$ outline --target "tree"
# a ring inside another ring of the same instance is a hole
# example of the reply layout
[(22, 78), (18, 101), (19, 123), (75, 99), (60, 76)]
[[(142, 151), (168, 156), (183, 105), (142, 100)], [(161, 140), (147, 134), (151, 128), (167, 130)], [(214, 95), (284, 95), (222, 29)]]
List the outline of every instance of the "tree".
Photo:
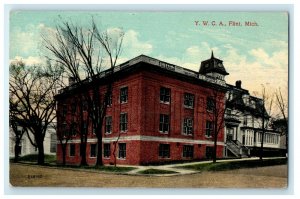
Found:
[[(261, 140), (260, 153), (259, 157), (261, 161), (263, 158), (264, 151), (263, 148), (264, 144), (264, 140), (265, 134), (271, 121), (270, 118), (273, 105), (273, 97), (267, 94), (266, 90), (264, 85), (261, 86), (263, 87), (262, 89), (260, 103), (257, 104), (258, 115), (260, 116), (261, 120)], [(266, 111), (266, 106), (268, 106)]]
[[(108, 71), (112, 73), (121, 52), (121, 48), (124, 35), (122, 30), (112, 33), (108, 30), (101, 32), (93, 19), (90, 28), (86, 29), (82, 27), (65, 21), (60, 25), (58, 25), (52, 39), (45, 35), (43, 37), (46, 49), (51, 53), (52, 57), (48, 56), (47, 58), (52, 61), (59, 63), (63, 66), (67, 74), (67, 76), (73, 80), (77, 86), (83, 88), (86, 92), (78, 94), (80, 118), (81, 118), (80, 124), (81, 150), (82, 158), (81, 165), (86, 165), (86, 153), (87, 131), (84, 131), (84, 123), (89, 124), (90, 119), (96, 134), (98, 146), (97, 150), (98, 152), (96, 166), (103, 165), (102, 158), (102, 137), (103, 121), (105, 117), (107, 104), (106, 103), (112, 92), (112, 86), (113, 80), (109, 79), (106, 79), (106, 87), (102, 88), (105, 92), (104, 96), (100, 94), (100, 89), (99, 82), (101, 78), (98, 74), (102, 71), (108, 61), (107, 66), (111, 69)], [(83, 117), (83, 106), (84, 102), (87, 107), (88, 117)], [(86, 84), (87, 81), (91, 83)]]
[(38, 164), (44, 164), (44, 148), (43, 143), (47, 128), (52, 123), (55, 118), (55, 108), (56, 104), (52, 97), (56, 94), (55, 86), (59, 80), (62, 70), (58, 65), (51, 67), (51, 71), (47, 66), (26, 66), (24, 62), (20, 60), (15, 60), (10, 65), (10, 79), (9, 83), (10, 105), (10, 117), (15, 121), (19, 121), (19, 123), (27, 133), (31, 133), (34, 139), (33, 141), (28, 134), (29, 141), (38, 149)]
[[(66, 151), (69, 140), (71, 140), (73, 135), (77, 133), (78, 133), (77, 130), (76, 126), (74, 126), (74, 124), (67, 120), (66, 121), (64, 117), (65, 116), (58, 112), (57, 117), (59, 121), (65, 120), (65, 122), (64, 121), (63, 125), (57, 126), (56, 130), (57, 134), (56, 133), (58, 141), (59, 140), (62, 152), (63, 158), (63, 160), (62, 165), (66, 165)], [(58, 131), (58, 128), (62, 128), (60, 129)]]
[(226, 90), (224, 89), (219, 88), (215, 87), (217, 88), (212, 89), (210, 96), (207, 98), (207, 102), (206, 107), (210, 121), (208, 122), (212, 122), (212, 137), (214, 142), (213, 153), (213, 163), (216, 163), (217, 155), (217, 142), (219, 134), (224, 130), (225, 124), (224, 120), (225, 116), (226, 106), (226, 99), (225, 94)]
[(285, 100), (283, 96), (280, 87), (275, 93), (275, 101), (280, 113), (280, 119), (278, 119), (275, 121), (273, 123), (275, 129), (280, 129), (282, 133), (281, 135), (285, 135), (286, 141), (286, 152), (288, 152), (288, 104), (287, 100)]
[[(14, 158), (14, 162), (18, 162), (19, 154), (21, 149), (20, 147), (21, 141), (26, 130), (21, 127), (24, 126), (23, 121), (18, 118), (16, 118), (14, 113), (13, 112), (14, 107), (10, 107), (11, 112), (10, 113), (10, 117), (9, 119), (10, 125), (14, 133), (14, 138), (15, 142), (14, 151), (15, 155)], [(20, 127), (21, 129), (18, 128)]]

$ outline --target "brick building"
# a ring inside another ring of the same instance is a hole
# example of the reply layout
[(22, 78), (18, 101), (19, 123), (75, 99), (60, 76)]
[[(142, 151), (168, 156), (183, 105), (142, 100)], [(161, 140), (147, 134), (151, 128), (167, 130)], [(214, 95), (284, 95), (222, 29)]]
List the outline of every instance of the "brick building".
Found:
[[(225, 99), (226, 85), (224, 78), (227, 73), (221, 60), (214, 58), (213, 53), (210, 59), (203, 61), (199, 73), (149, 57), (141, 55), (118, 66), (111, 70), (104, 71), (98, 75), (103, 79), (109, 77), (113, 79), (112, 94), (103, 124), (103, 158), (104, 164), (112, 164), (115, 156), (117, 164), (126, 164), (133, 165), (186, 160), (210, 159), (213, 151), (213, 136), (212, 113), (210, 109), (212, 93), (217, 91), (219, 96)], [(58, 117), (58, 132), (66, 122), (73, 120), (76, 115), (76, 106), (73, 102), (83, 89), (74, 84), (63, 89), (56, 97), (58, 104), (58, 113), (63, 113), (64, 118)], [(80, 152), (80, 136), (76, 132), (68, 142), (66, 152), (66, 164), (79, 164), (81, 159)], [(93, 131), (93, 126), (91, 122), (83, 125), (88, 133), (86, 153), (88, 165), (96, 164), (97, 146), (97, 139)], [(224, 145), (224, 130), (220, 130), (217, 140), (217, 157), (223, 157)], [(57, 161), (62, 163), (62, 149), (58, 141), (57, 152)], [(105, 92), (105, 81), (99, 81), (99, 91), (102, 96)], [(215, 105), (225, 108), (224, 104), (220, 101)]]

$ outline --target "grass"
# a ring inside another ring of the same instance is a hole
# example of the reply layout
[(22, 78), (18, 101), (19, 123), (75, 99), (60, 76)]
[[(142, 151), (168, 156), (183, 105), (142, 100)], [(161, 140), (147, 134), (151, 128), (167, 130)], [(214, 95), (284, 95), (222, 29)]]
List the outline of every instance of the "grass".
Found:
[(147, 169), (145, 170), (140, 171), (137, 173), (142, 174), (171, 174), (178, 173), (178, 172), (167, 170), (153, 169)]
[(190, 169), (200, 171), (223, 171), (236, 169), (247, 168), (260, 167), (278, 165), (287, 164), (287, 159), (285, 158), (281, 158), (283, 159), (266, 159), (262, 161), (258, 160), (244, 160), (240, 161), (224, 162), (210, 163), (206, 163), (191, 165), (183, 166), (177, 168)]
[[(36, 154), (30, 154), (25, 156), (19, 157), (19, 161), (33, 162), (36, 163), (38, 159), (38, 155)], [(45, 158), (44, 159), (45, 163), (55, 163), (56, 161), (56, 156), (54, 155), (49, 155), (45, 154)]]
[[(97, 167), (93, 166), (88, 166), (70, 165), (64, 165), (66, 166), (56, 164), (56, 156), (54, 155), (49, 155), (45, 154), (45, 160), (44, 158), (45, 163), (43, 166), (53, 167), (62, 168), (67, 168), (82, 169), (100, 171), (111, 172), (115, 172), (124, 173), (137, 168), (133, 167), (121, 167), (115, 166), (117, 167), (111, 166), (101, 166)], [(37, 162), (38, 155), (36, 154), (31, 154), (25, 156), (19, 157), (19, 162), (27, 162), (31, 164), (36, 164)]]
[(117, 167), (113, 166), (101, 166), (95, 167), (91, 166), (82, 167), (85, 169), (91, 169), (103, 171), (110, 172), (126, 172), (130, 171), (137, 168), (133, 167), (121, 167), (115, 166)]

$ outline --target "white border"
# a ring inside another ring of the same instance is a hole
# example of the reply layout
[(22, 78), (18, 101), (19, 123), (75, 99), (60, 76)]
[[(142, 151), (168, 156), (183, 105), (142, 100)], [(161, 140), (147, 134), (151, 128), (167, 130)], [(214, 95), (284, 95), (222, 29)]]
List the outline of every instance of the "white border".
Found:
[[(289, 190), (240, 190), (228, 189), (230, 190), (218, 189), (188, 189), (183, 190), (177, 189), (166, 190), (156, 189), (137, 189), (139, 190), (125, 189), (120, 190), (112, 189), (76, 189), (66, 188), (62, 189), (46, 188), (13, 188), (9, 186), (8, 179), (8, 164), (7, 159), (8, 139), (8, 107), (8, 45), (8, 22), (9, 10), (13, 9), (42, 10), (68, 9), (75, 10), (99, 10), (98, 6), (84, 4), (87, 3), (98, 3), (98, 1), (87, 0), (78, 2), (85, 5), (61, 5), (68, 2), (61, 0), (52, 0), (51, 3), (56, 3), (56, 5), (22, 5), (23, 1), (13, 0), (3, 0), (2, 7), (1, 17), (5, 20), (1, 20), (1, 24), (5, 33), (5, 37), (1, 36), (0, 43), (4, 44), (1, 49), (2, 51), (0, 60), (4, 60), (4, 64), (0, 68), (0, 79), (2, 79), (0, 101), (1, 99), (0, 108), (1, 112), (0, 119), (0, 123), (2, 135), (4, 135), (4, 139), (1, 139), (4, 155), (2, 159), (4, 163), (4, 171), (0, 162), (1, 171), (0, 179), (4, 179), (4, 186), (1, 186), (1, 194), (36, 194), (42, 195), (49, 194), (83, 194), (87, 195), (94, 194), (147, 194), (170, 194), (183, 195), (200, 194), (204, 195), (211, 194), (217, 195), (224, 194), (231, 194), (237, 196), (220, 196), (223, 198), (241, 198), (236, 194), (248, 194), (251, 196), (242, 196), (245, 198), (254, 198), (250, 195), (264, 194), (276, 195), (287, 194), (295, 194), (293, 195), (284, 197), (295, 198), (299, 193), (298, 189), (293, 190), (293, 187), (298, 187), (297, 178), (292, 176), (299, 176), (297, 170), (294, 171), (294, 163), (296, 169), (299, 155), (295, 156), (293, 151), (297, 151), (298, 145), (294, 147), (293, 140), (299, 140), (299, 134), (292, 135), (296, 130), (294, 126), (294, 110), (299, 110), (299, 105), (293, 103), (300, 101), (298, 93), (294, 89), (294, 85), (298, 85), (299, 78), (294, 78), (294, 75), (300, 74), (298, 68), (293, 66), (299, 66), (299, 56), (294, 58), (294, 42), (295, 44), (295, 52), (300, 52), (299, 47), (299, 40), (293, 35), (299, 35), (300, 33), (294, 33), (294, 24), (297, 32), (297, 23), (294, 23), (294, 18), (299, 19), (299, 15), (300, 11), (296, 1), (285, 1), (273, 0), (272, 3), (291, 3), (291, 5), (278, 5), (262, 4), (269, 1), (257, 0), (248, 1), (245, 3), (256, 3), (261, 5), (256, 5), (252, 4), (248, 5), (212, 5), (215, 3), (223, 3), (223, 1), (218, 1), (212, 0), (205, 3), (211, 3), (211, 5), (133, 5), (101, 5), (102, 10), (160, 10), (167, 11), (171, 10), (182, 11), (186, 10), (193, 11), (205, 10), (224, 11), (255, 11), (288, 10), (290, 13), (290, 67), (289, 83), (290, 94), (289, 98), (290, 102), (290, 132), (293, 132), (290, 136), (290, 147), (295, 150), (290, 150), (290, 159), (292, 160), (289, 164)], [(35, 3), (46, 4), (51, 2), (49, 1), (27, 0), (26, 3)], [(124, 3), (121, 1), (111, 0), (104, 2), (113, 4), (118, 3)], [(142, 1), (148, 3), (163, 3), (160, 0)], [(22, 198), (41, 198), (38, 196), (22, 196)], [(197, 3), (194, 1), (186, 0), (180, 3)], [(242, 3), (237, 1), (225, 1), (228, 3)], [(5, 3), (18, 3), (18, 5), (5, 5)], [(276, 196), (264, 196), (264, 198), (276, 198)], [(139, 1), (132, 1), (129, 3), (142, 3)], [(75, 0), (71, 3), (79, 3)], [(176, 0), (171, 3), (178, 3)], [(139, 198), (142, 196), (134, 196)], [(53, 199), (53, 196), (48, 197)], [(193, 196), (198, 198), (200, 196)]]

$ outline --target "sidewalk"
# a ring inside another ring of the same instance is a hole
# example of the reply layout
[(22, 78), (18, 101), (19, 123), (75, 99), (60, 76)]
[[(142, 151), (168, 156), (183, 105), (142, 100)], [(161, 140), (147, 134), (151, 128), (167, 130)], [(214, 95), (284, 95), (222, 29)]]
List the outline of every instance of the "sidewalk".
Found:
[[(147, 175), (145, 174), (139, 174), (140, 171), (151, 169), (165, 170), (172, 171), (176, 172), (177, 173), (169, 174), (151, 174), (151, 176), (169, 176), (182, 175), (199, 173), (199, 171), (190, 170), (186, 169), (176, 168), (177, 167), (190, 165), (201, 164), (210, 163), (213, 161), (211, 160), (207, 161), (202, 161), (186, 163), (170, 164), (166, 165), (162, 165), (144, 166), (134, 166), (134, 167), (138, 168), (128, 172), (127, 174), (136, 175)], [(233, 159), (216, 160), (218, 161), (216, 162), (227, 162), (253, 160), (257, 160), (260, 158), (258, 157), (250, 157), (252, 158)], [(279, 157), (271, 157), (269, 158), (263, 158), (266, 159), (276, 159)]]

